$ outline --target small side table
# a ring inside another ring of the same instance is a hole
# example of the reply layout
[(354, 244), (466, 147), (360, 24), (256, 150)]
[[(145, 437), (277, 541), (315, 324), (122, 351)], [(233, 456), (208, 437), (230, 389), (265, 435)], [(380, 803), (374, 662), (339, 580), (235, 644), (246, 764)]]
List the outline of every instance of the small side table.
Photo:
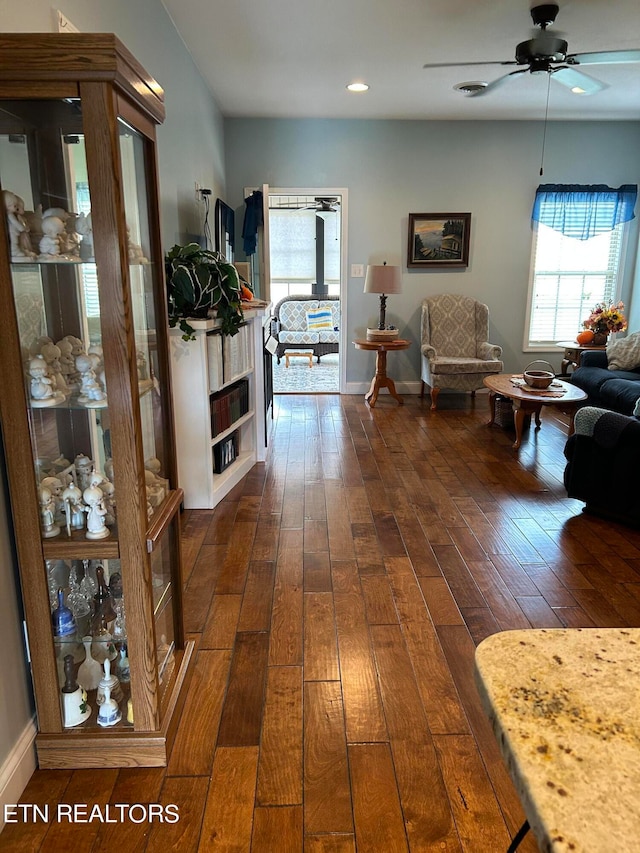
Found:
[(375, 405), (381, 388), (388, 388), (390, 395), (396, 399), (399, 405), (403, 405), (403, 398), (396, 392), (394, 381), (387, 376), (386, 367), (386, 360), (387, 352), (407, 349), (411, 342), (402, 338), (387, 342), (381, 342), (362, 340), (353, 341), (354, 346), (358, 349), (376, 352), (376, 372), (368, 392), (365, 396), (365, 400), (373, 409)]
[(309, 364), (309, 368), (313, 368), (313, 351), (301, 350), (285, 350), (284, 354), (285, 358), (285, 368), (289, 368), (290, 364), (290, 359), (295, 357), (299, 357), (308, 359)]
[(561, 363), (561, 375), (568, 375), (568, 368), (572, 365), (574, 369), (579, 367), (583, 352), (598, 350), (606, 350), (606, 345), (602, 346), (588, 345), (581, 345), (574, 341), (561, 341), (556, 343), (556, 346), (564, 349), (563, 359)]

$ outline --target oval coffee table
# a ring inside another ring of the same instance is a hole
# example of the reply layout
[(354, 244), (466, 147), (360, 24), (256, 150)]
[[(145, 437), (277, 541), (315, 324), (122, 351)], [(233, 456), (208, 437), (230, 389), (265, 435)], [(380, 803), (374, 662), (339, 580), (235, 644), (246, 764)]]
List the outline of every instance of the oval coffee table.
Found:
[(587, 401), (587, 394), (579, 388), (556, 378), (551, 387), (542, 391), (532, 389), (526, 385), (522, 387), (512, 384), (511, 380), (522, 376), (511, 374), (492, 374), (484, 378), (483, 382), (490, 392), (489, 400), (491, 413), (491, 419), (488, 425), (492, 425), (495, 420), (495, 398), (498, 394), (512, 400), (514, 407), (514, 416), (516, 439), (512, 447), (517, 450), (521, 444), (523, 425), (527, 415), (534, 414), (537, 429), (541, 426), (540, 413), (543, 406), (554, 406), (569, 417), (569, 435), (573, 434), (573, 423), (575, 412), (581, 403)]

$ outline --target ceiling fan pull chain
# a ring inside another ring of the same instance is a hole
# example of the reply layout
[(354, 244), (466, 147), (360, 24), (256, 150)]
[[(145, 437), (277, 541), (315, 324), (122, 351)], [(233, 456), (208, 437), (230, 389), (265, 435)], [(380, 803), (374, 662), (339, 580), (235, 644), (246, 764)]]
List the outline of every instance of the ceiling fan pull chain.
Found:
[(544, 171), (544, 159), (548, 118), (548, 116), (551, 75), (548, 73), (547, 80), (547, 91), (545, 112), (543, 134), (541, 160), (539, 175), (543, 177)]

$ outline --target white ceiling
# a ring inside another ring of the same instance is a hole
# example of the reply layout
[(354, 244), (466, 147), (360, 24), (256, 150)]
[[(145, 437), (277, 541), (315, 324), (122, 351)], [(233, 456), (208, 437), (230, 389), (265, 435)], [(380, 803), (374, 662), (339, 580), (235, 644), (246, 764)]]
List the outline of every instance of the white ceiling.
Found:
[[(468, 68), (423, 69), (424, 63), (513, 60), (516, 44), (532, 37), (531, 0), (223, 0), (162, 0), (225, 116), (426, 119), (543, 119), (549, 88), (549, 119), (640, 120), (640, 64), (584, 66), (584, 71), (609, 85), (596, 95), (578, 96), (545, 75), (518, 74), (496, 90), (481, 97), (469, 98), (453, 90), (454, 84), (471, 80), (491, 81), (514, 68), (486, 65)], [(640, 49), (640, 3), (636, 0), (559, 0), (560, 10), (555, 25), (548, 30), (569, 41), (569, 53), (619, 49)], [(359, 95), (346, 92), (345, 85), (355, 79), (368, 81), (371, 90)]]

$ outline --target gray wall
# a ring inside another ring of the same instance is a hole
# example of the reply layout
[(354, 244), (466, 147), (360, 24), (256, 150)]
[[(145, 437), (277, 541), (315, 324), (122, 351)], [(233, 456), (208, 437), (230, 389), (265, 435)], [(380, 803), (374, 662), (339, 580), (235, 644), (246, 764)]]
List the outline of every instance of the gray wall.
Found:
[[(523, 353), (523, 334), (531, 255), (530, 213), (538, 183), (604, 183), (615, 187), (623, 183), (640, 183), (640, 122), (616, 123), (554, 122), (548, 126), (543, 178), (539, 176), (543, 125), (537, 122), (468, 122), (227, 119), (225, 125), (228, 201), (236, 207), (242, 203), (242, 188), (266, 182), (277, 187), (344, 187), (348, 189), (348, 264), (392, 262), (403, 266), (403, 294), (388, 297), (387, 316), (414, 345), (407, 352), (394, 354), (393, 377), (407, 381), (419, 379), (419, 304), (425, 296), (447, 291), (471, 295), (488, 303), (491, 317), (491, 340), (503, 347), (506, 369), (514, 372), (539, 355), (552, 360), (559, 369), (560, 354)], [(409, 212), (468, 212), (472, 212), (470, 262), (466, 270), (406, 270), (407, 222)], [(378, 297), (363, 294), (363, 279), (349, 279), (347, 301), (348, 342), (360, 335), (377, 318)], [(346, 347), (347, 382), (364, 382), (371, 373), (372, 355)], [(638, 238), (637, 223), (633, 223), (623, 297), (629, 303)]]
[[(162, 236), (166, 248), (183, 241), (188, 233), (202, 233), (203, 208), (195, 202), (194, 183), (211, 188), (214, 198), (225, 193), (222, 116), (159, 0), (68, 0), (64, 5), (56, 4), (78, 29), (87, 32), (115, 32), (148, 71), (165, 89), (167, 120), (158, 130)], [(32, 717), (29, 693), (29, 674), (24, 659), (19, 601), (8, 508), (4, 499), (5, 463), (0, 449), (0, 641), (4, 663), (0, 680), (0, 768), (4, 763)], [(53, 8), (47, 0), (32, 0), (21, 5), (12, 0), (0, 0), (0, 25), (4, 32), (54, 32)]]

